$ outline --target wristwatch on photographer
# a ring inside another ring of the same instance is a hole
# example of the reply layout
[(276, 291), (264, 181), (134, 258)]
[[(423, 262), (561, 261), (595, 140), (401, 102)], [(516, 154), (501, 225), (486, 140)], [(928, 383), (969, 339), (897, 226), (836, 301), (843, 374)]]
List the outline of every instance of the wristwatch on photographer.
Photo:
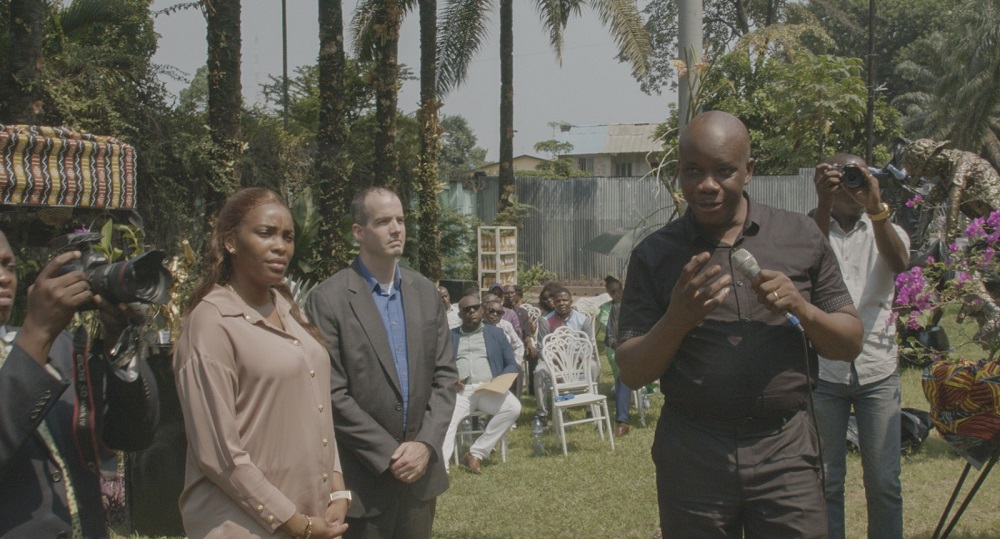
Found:
[(883, 202), (881, 204), (881, 211), (875, 214), (869, 213), (867, 214), (872, 222), (876, 222), (886, 220), (891, 214), (891, 208), (887, 203)]
[(335, 491), (330, 493), (329, 498), (329, 504), (337, 500), (343, 499), (347, 500), (348, 507), (350, 507), (352, 500), (352, 492), (349, 490), (343, 490), (339, 491)]

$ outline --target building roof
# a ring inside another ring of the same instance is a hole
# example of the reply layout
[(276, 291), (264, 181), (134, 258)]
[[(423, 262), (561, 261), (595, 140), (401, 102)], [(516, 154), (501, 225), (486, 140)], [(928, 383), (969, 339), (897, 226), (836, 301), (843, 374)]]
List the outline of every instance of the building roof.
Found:
[(580, 126), (565, 125), (555, 134), (555, 139), (561, 142), (567, 142), (573, 145), (573, 150), (565, 155), (617, 154), (634, 153), (644, 153), (662, 150), (662, 142), (655, 139), (655, 134), (658, 124), (650, 123), (641, 123), (631, 124), (621, 123), (619, 124)]
[[(522, 165), (520, 166), (531, 165), (532, 169), (540, 163), (549, 161), (546, 159), (528, 154), (522, 154), (512, 158), (512, 166)], [(482, 171), (498, 166), (500, 162), (490, 162), (470, 171), (473, 172)]]

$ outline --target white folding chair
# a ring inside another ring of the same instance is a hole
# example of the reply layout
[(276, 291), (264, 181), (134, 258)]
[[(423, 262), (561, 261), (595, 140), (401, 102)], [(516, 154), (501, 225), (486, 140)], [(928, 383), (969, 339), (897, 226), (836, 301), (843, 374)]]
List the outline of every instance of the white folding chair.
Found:
[[(605, 439), (604, 428), (606, 427), (612, 451), (614, 447), (609, 409), (607, 403), (607, 397), (596, 392), (596, 384), (592, 379), (592, 358), (594, 353), (590, 338), (583, 333), (568, 328), (564, 331), (560, 328), (544, 338), (542, 357), (551, 375), (552, 397), (551, 409), (564, 454), (568, 455), (565, 429), (569, 426), (587, 423), (596, 423), (602, 440)], [(591, 416), (580, 419), (567, 419), (566, 413), (570, 408), (587, 407)]]
[[(469, 412), (462, 420), (469, 420), (471, 426), (467, 429), (463, 429), (461, 422), (455, 436), (456, 437), (453, 455), (454, 462), (457, 467), (460, 463), (460, 455), (464, 445), (471, 446), (474, 442), (476, 437), (484, 433), (487, 425), (492, 416), (486, 412), (482, 411)], [(501, 461), (506, 463), (509, 431), (504, 433), (500, 443), (500, 447)]]

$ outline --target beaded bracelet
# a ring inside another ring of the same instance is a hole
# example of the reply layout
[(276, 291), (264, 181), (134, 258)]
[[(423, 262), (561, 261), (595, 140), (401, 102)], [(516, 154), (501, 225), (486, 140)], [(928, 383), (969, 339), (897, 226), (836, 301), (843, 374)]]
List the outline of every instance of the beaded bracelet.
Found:
[(306, 519), (307, 523), (304, 533), (301, 537), (301, 539), (311, 539), (313, 528), (313, 523), (310, 515), (304, 515)]

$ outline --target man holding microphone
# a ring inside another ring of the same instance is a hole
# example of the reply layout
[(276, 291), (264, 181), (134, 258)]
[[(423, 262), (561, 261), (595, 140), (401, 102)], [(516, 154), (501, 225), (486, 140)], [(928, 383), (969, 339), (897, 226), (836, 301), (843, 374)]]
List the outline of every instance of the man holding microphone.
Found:
[[(659, 379), (665, 399), (653, 446), (662, 537), (826, 537), (827, 523), (820, 473), (819, 447), (814, 425), (806, 410), (810, 381), (806, 371), (809, 360), (803, 330), (811, 348), (831, 359), (850, 362), (861, 351), (861, 324), (828, 243), (810, 218), (753, 203), (743, 191), (753, 172), (748, 130), (737, 117), (717, 110), (697, 115), (680, 135), (679, 183), (688, 206), (686, 214), (645, 239), (631, 254), (619, 321), (617, 357), (623, 382), (635, 388)], [(738, 248), (753, 254), (762, 268), (750, 279), (739, 273), (731, 257)], [(785, 313), (800, 320), (800, 328), (789, 325)]]

